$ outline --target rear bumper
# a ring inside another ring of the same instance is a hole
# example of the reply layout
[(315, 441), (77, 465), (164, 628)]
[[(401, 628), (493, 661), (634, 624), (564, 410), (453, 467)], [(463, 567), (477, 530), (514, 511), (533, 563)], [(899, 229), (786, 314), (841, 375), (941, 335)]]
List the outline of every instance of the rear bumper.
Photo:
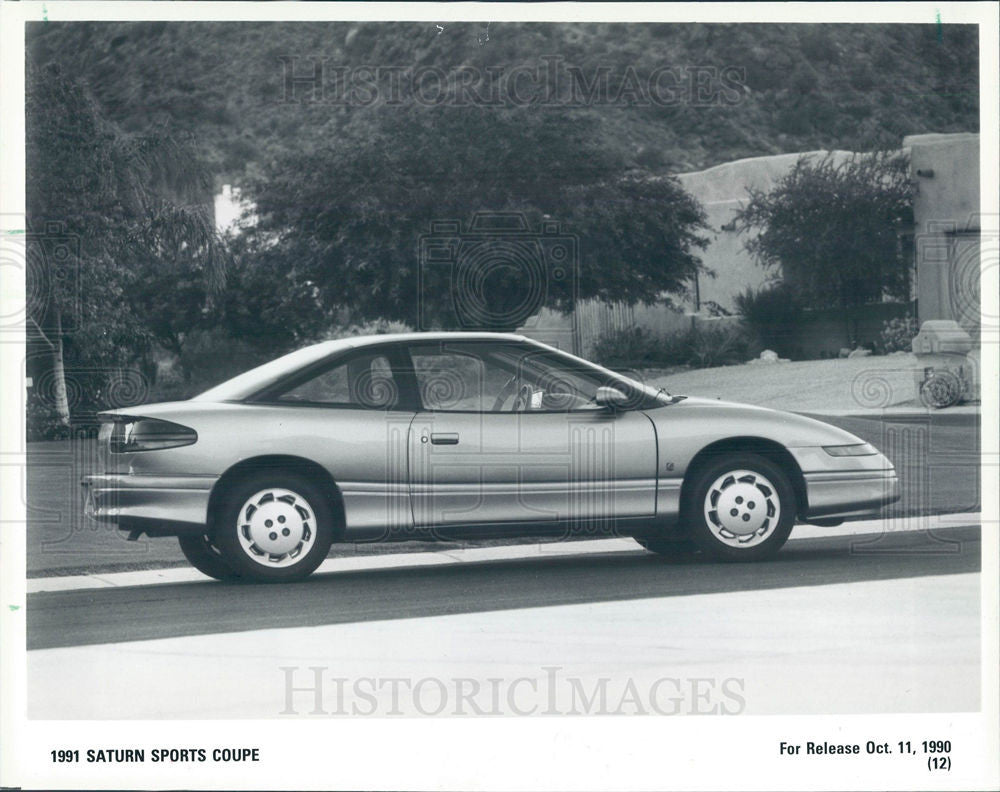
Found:
[(808, 473), (804, 475), (808, 506), (807, 518), (822, 517), (851, 516), (876, 513), (883, 507), (900, 499), (900, 484), (895, 472), (892, 468), (880, 471), (844, 471)]
[(85, 513), (91, 518), (103, 522), (115, 523), (125, 529), (167, 534), (192, 533), (202, 530), (207, 522), (208, 504), (211, 490), (217, 480), (217, 476), (179, 476), (106, 474), (89, 476), (82, 481), (86, 499)]

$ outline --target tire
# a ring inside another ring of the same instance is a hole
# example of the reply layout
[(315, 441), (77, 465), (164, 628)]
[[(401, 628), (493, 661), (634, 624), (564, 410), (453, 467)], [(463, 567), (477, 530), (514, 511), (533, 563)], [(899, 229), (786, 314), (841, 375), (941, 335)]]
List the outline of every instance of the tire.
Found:
[(697, 545), (685, 537), (672, 538), (658, 537), (634, 537), (637, 543), (651, 552), (667, 557), (681, 557), (694, 554), (698, 549)]
[(191, 565), (204, 574), (208, 576), (222, 581), (239, 579), (240, 577), (226, 561), (223, 557), (220, 550), (213, 544), (209, 537), (203, 534), (179, 536), (178, 538), (182, 552)]
[(720, 459), (698, 472), (684, 504), (684, 517), (691, 539), (705, 554), (714, 559), (732, 561), (755, 561), (772, 557), (786, 542), (795, 522), (797, 506), (794, 492), (788, 477), (777, 465), (763, 457), (750, 453), (738, 453), (724, 459)]
[(298, 474), (275, 471), (261, 471), (249, 475), (226, 492), (216, 518), (214, 540), (229, 566), (242, 578), (264, 582), (289, 582), (303, 579), (312, 573), (326, 557), (334, 536), (334, 519), (327, 498), (310, 480)]

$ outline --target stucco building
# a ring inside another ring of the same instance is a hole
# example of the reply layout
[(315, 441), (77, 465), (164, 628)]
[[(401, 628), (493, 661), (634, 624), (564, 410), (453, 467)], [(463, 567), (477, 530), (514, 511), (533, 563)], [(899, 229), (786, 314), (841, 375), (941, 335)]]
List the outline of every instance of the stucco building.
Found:
[[(734, 216), (747, 202), (749, 189), (770, 190), (802, 157), (821, 158), (830, 155), (836, 164), (856, 155), (846, 151), (816, 151), (737, 160), (702, 171), (677, 176), (686, 189), (704, 206), (709, 224), (709, 243), (700, 258), (713, 275), (699, 277), (688, 300), (674, 300), (674, 305), (632, 306), (583, 300), (573, 316), (545, 310), (530, 319), (519, 331), (549, 343), (586, 355), (600, 336), (610, 330), (638, 326), (662, 333), (684, 330), (697, 322), (719, 321), (712, 314), (736, 313), (735, 296), (748, 288), (759, 289), (773, 275), (758, 265), (745, 249), (746, 233), (735, 229)], [(979, 333), (979, 253), (981, 245), (981, 219), (979, 215), (979, 135), (963, 134), (920, 135), (904, 138), (904, 148), (910, 153), (913, 176), (918, 185), (913, 234), (916, 309), (919, 320), (953, 318), (977, 338)], [(841, 324), (835, 317), (816, 314), (814, 325), (803, 330), (803, 347), (809, 355), (834, 354), (848, 342)], [(877, 336), (885, 319), (913, 311), (910, 305), (888, 303), (872, 307), (857, 328), (862, 340)]]
[(910, 151), (912, 173), (919, 187), (914, 206), (914, 237), (916, 256), (917, 314), (920, 321), (943, 319), (954, 320), (978, 342), (982, 330), (980, 315), (980, 262), (984, 244), (995, 251), (997, 240), (996, 218), (992, 229), (985, 223), (980, 213), (980, 139), (978, 134), (913, 135), (904, 139), (904, 147)]

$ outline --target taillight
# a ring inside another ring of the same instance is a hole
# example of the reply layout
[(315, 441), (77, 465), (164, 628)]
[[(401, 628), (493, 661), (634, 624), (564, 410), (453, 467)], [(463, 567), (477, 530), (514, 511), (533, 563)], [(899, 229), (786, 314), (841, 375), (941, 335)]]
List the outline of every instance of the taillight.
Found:
[(171, 422), (158, 419), (117, 416), (108, 416), (114, 423), (102, 425), (99, 436), (99, 441), (107, 440), (109, 450), (113, 453), (128, 453), (172, 448), (194, 444), (197, 440), (197, 433), (193, 429)]

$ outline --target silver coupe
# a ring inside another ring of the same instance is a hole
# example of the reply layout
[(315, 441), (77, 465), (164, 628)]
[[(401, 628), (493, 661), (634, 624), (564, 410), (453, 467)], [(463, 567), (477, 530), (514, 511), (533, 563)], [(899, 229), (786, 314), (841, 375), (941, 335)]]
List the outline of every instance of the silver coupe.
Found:
[(177, 536), (187, 560), (214, 578), (286, 581), (306, 577), (326, 558), (332, 542), (546, 535), (631, 536), (652, 552), (669, 553), (684, 545), (719, 560), (756, 560), (771, 556), (784, 544), (797, 520), (832, 525), (849, 516), (871, 514), (900, 497), (894, 466), (876, 448), (844, 430), (803, 416), (745, 405), (670, 394), (519, 335), (488, 333), (416, 333), (339, 339), (303, 348), (235, 377), (187, 401), (152, 404), (105, 412), (99, 437), (103, 473), (86, 477), (87, 514), (138, 535)]

